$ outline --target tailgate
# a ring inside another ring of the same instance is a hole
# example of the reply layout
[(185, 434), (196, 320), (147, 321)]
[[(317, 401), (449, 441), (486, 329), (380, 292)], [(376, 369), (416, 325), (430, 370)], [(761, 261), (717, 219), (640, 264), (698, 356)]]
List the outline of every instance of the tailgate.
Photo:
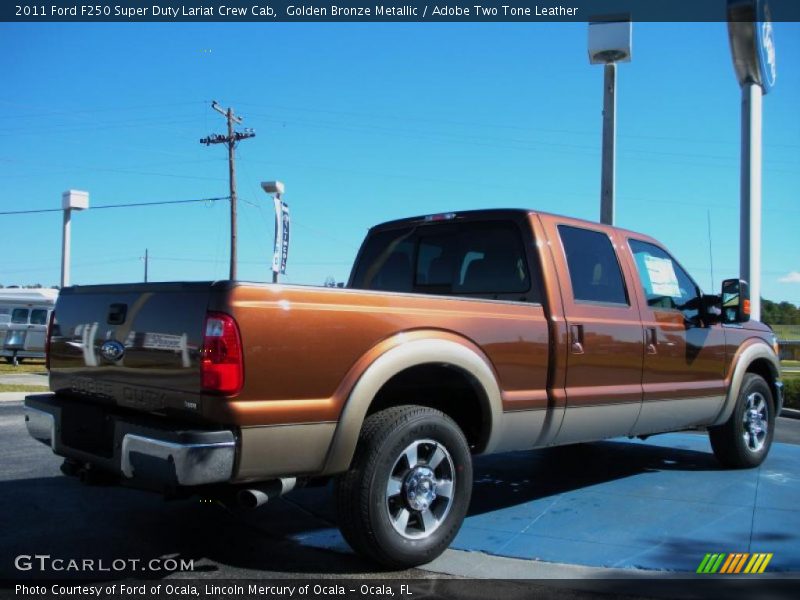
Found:
[(142, 411), (167, 413), (175, 411), (199, 413), (201, 409), (201, 389), (200, 356), (205, 316), (216, 285), (208, 282), (199, 283), (129, 284), (73, 287), (62, 290), (57, 301), (50, 350), (50, 388), (56, 392), (73, 394)]

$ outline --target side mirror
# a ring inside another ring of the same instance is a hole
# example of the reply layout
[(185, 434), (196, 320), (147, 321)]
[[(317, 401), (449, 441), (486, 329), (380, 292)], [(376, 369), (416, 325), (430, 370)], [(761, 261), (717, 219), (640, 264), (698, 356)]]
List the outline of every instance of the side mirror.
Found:
[(749, 287), (747, 281), (736, 279), (730, 279), (722, 281), (722, 291), (721, 295), (722, 303), (722, 319), (723, 323), (742, 323), (750, 320), (750, 306)]

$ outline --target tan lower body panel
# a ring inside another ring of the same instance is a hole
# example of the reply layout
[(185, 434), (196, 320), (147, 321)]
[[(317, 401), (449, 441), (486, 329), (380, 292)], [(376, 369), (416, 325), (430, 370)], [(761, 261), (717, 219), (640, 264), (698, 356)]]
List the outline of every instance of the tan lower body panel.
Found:
[(545, 424), (547, 416), (547, 409), (508, 412), (502, 414), (502, 418), (498, 425), (501, 429), (497, 437), (498, 441), (497, 446), (493, 449), (493, 453), (530, 449), (535, 447)]
[(312, 424), (296, 424), (276, 426), (246, 427), (241, 428), (241, 442), (240, 459), (234, 481), (253, 481), (279, 477), (318, 473), (322, 470), (336, 427), (336, 423), (314, 423)]
[(643, 403), (640, 415), (633, 429), (633, 435), (638, 435), (679, 430), (709, 424), (721, 410), (724, 400), (724, 396), (714, 396), (668, 400), (656, 400)]
[(619, 436), (628, 436), (640, 412), (640, 403), (634, 402), (626, 403), (592, 406), (567, 407), (562, 424), (554, 442), (558, 445), (596, 441)]

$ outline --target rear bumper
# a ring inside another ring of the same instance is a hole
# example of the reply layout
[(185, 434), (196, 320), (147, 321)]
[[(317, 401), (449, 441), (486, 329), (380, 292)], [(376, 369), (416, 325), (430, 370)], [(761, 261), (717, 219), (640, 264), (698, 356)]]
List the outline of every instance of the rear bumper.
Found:
[(25, 403), (25, 417), (29, 435), (51, 447), (56, 454), (120, 475), (126, 481), (146, 487), (167, 488), (181, 486), (195, 486), (227, 482), (233, 478), (237, 452), (237, 438), (233, 430), (210, 430), (170, 426), (145, 416), (117, 414), (72, 400), (67, 401), (54, 394), (27, 396)]

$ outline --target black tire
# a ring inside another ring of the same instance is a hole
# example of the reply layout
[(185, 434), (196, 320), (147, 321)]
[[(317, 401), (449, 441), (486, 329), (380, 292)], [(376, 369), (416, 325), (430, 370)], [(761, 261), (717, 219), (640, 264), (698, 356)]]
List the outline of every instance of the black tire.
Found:
[(472, 463), (469, 448), (464, 435), (454, 421), (440, 411), (425, 407), (408, 405), (386, 409), (369, 416), (364, 422), (350, 470), (338, 477), (335, 491), (339, 524), (342, 534), (353, 549), (364, 557), (390, 568), (407, 568), (429, 562), (439, 556), (450, 544), (460, 528), (469, 505), (472, 488)]
[(760, 465), (768, 454), (773, 439), (775, 423), (775, 405), (771, 389), (767, 383), (761, 376), (748, 372), (744, 377), (731, 417), (722, 425), (709, 429), (710, 442), (716, 458), (723, 465), (730, 468), (751, 468)]

